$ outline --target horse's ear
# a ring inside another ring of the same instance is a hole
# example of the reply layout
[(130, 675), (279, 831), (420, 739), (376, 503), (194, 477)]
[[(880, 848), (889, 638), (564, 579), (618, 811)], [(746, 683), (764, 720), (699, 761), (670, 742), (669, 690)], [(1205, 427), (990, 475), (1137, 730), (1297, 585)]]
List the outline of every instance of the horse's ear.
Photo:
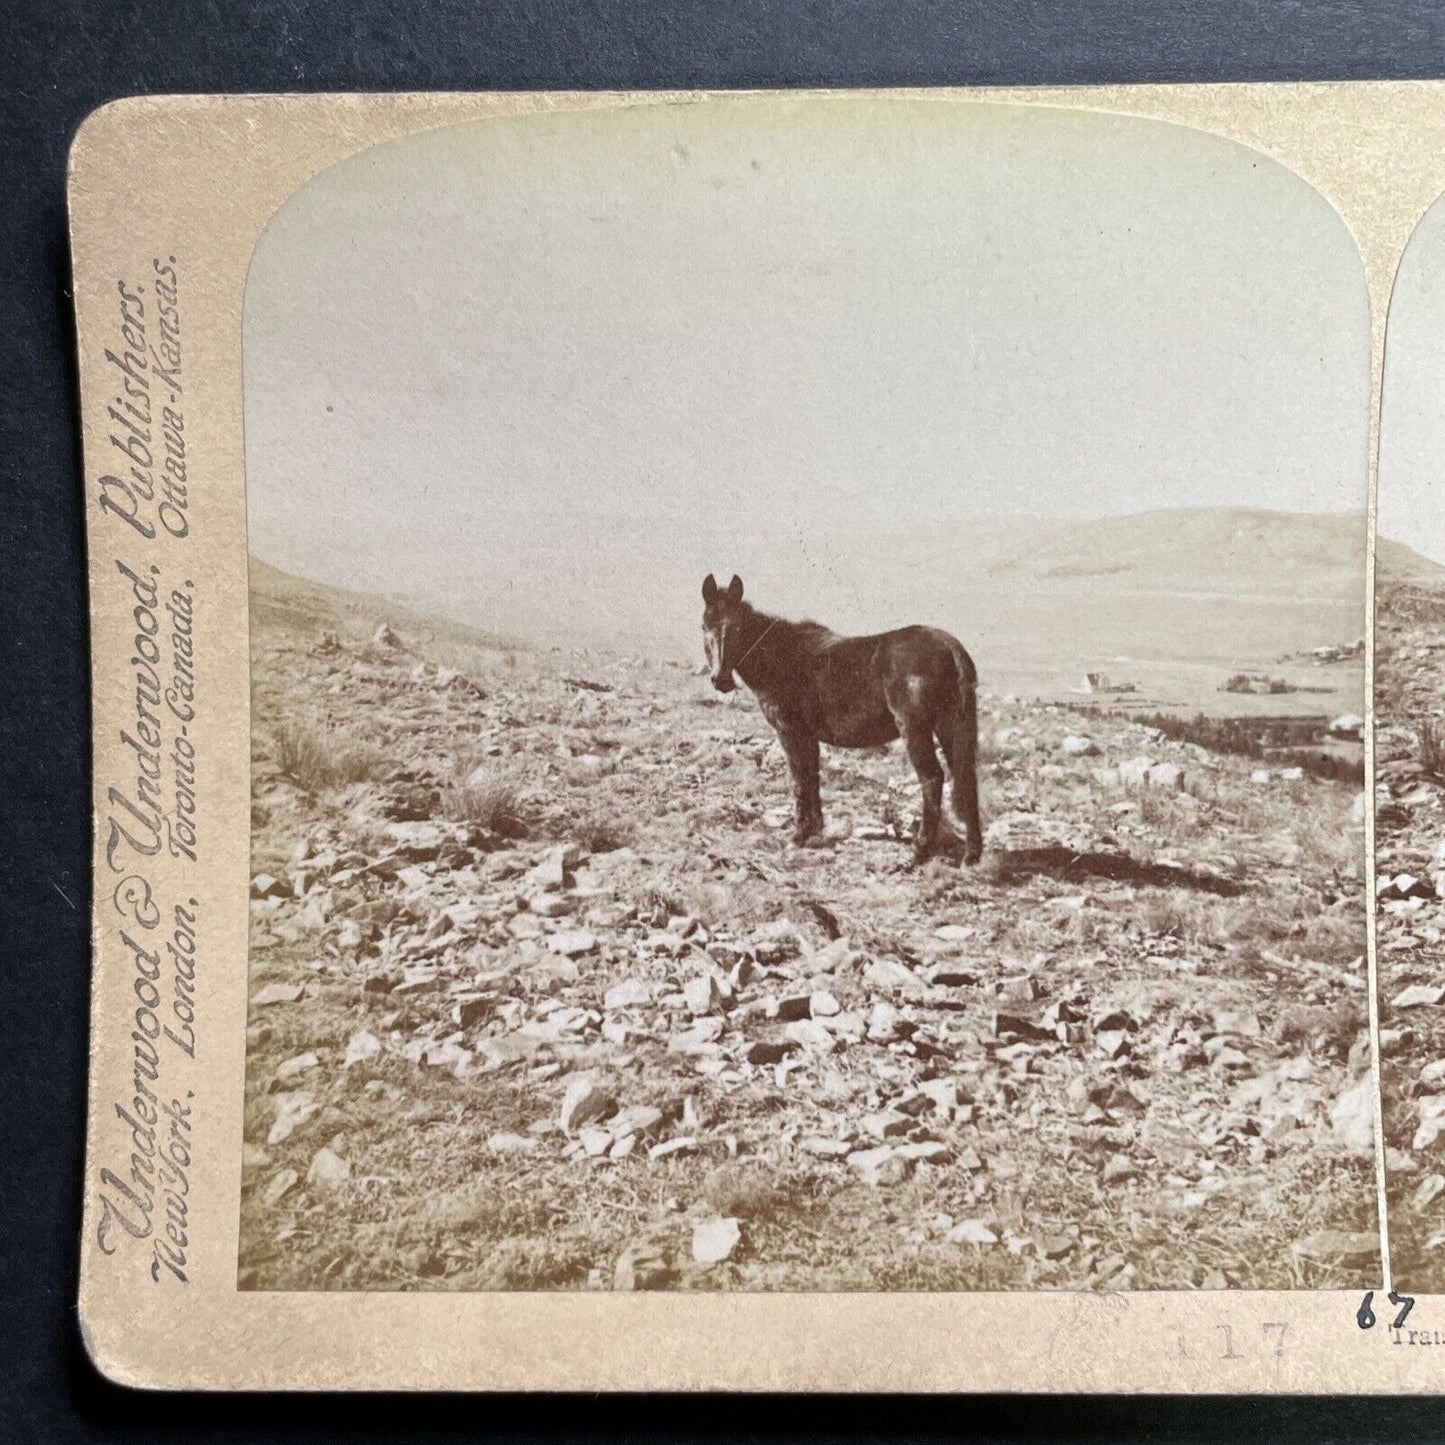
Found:
[(735, 573), (726, 592), (730, 601), (735, 604), (741, 602), (744, 590), (742, 580)]
[(717, 583), (713, 574), (708, 574), (705, 578), (702, 585), (702, 593), (705, 603), (711, 604), (716, 599), (718, 591)]

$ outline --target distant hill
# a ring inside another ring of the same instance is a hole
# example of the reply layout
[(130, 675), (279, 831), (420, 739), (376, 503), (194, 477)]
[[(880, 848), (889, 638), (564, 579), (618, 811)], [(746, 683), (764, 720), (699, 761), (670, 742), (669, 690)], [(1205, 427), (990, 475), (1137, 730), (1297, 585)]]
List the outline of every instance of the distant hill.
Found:
[[(405, 559), (415, 583), (392, 601), (299, 579), (256, 561), (252, 581), (258, 609), (300, 607), (341, 617), (406, 616), (437, 630), (444, 616), (492, 638), (695, 661), (699, 658), (702, 573), (742, 574), (750, 601), (789, 618), (811, 617), (843, 632), (872, 632), (917, 622), (946, 627), (991, 665), (1067, 661), (1070, 668), (1123, 656), (1184, 661), (1258, 660), (1360, 637), (1364, 626), (1365, 522), (1363, 515), (1294, 514), (1242, 509), (1155, 511), (1076, 523), (1004, 516), (844, 536), (822, 528), (732, 535), (719, 515), (683, 537), (663, 518), (529, 531), (516, 518), (490, 518), (450, 540), (443, 556)], [(343, 559), (325, 558), (329, 576)]]
[(341, 632), (371, 631), (382, 621), (413, 635), (475, 646), (510, 648), (518, 646), (516, 641), (453, 619), (428, 615), (404, 606), (387, 597), (334, 587), (289, 574), (251, 555), (249, 559), (249, 585), (252, 626), (274, 623)]
[(1379, 537), (1376, 546), (1376, 563), (1377, 577), (1384, 581), (1412, 583), (1417, 585), (1445, 587), (1445, 568), (1401, 543)]

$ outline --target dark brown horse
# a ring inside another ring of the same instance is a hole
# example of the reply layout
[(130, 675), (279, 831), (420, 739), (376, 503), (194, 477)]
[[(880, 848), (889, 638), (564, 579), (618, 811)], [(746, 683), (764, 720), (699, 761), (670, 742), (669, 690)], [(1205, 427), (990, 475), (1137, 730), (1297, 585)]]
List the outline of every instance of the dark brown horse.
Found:
[(737, 576), (722, 590), (710, 573), (703, 582), (705, 643), (713, 686), (722, 693), (735, 689), (734, 673), (749, 686), (784, 747), (793, 777), (797, 826), (794, 839), (800, 844), (823, 832), (819, 779), (819, 743), (845, 747), (879, 746), (902, 736), (922, 788), (923, 814), (914, 854), (921, 861), (937, 849), (944, 776), (934, 744), (941, 748), (951, 773), (953, 806), (966, 831), (966, 861), (975, 863), (983, 852), (976, 770), (977, 738), (976, 671), (963, 646), (947, 632), (917, 625), (870, 636), (844, 637), (812, 622), (793, 623), (758, 611), (743, 600), (743, 584)]

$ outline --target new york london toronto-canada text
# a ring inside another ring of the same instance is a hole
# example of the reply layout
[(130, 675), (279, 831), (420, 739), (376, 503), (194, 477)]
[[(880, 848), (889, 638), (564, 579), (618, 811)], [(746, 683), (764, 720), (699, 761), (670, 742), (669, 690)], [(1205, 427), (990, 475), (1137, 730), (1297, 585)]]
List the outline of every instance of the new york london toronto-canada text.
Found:
[(120, 719), (99, 759), (118, 758), (114, 776), (97, 780), (104, 788), (98, 825), (99, 946), (119, 946), (126, 965), (130, 1060), (126, 1085), (96, 1122), (115, 1131), (96, 1178), (95, 1243), (108, 1256), (135, 1239), (152, 1280), (187, 1282), (191, 1244), (194, 1086), (197, 1051), (199, 901), (186, 881), (200, 859), (202, 825), (198, 799), (196, 586), (186, 559), (192, 524), (178, 261), (154, 256), (144, 280), (118, 280), (116, 332), (103, 354), (109, 386), (105, 404), (106, 441), (95, 483), (98, 507), (116, 539), (113, 567), (92, 582), (98, 592), (110, 583), (115, 594), (95, 596), (97, 614), (121, 616), (128, 671), (121, 694), (96, 699), (97, 715)]

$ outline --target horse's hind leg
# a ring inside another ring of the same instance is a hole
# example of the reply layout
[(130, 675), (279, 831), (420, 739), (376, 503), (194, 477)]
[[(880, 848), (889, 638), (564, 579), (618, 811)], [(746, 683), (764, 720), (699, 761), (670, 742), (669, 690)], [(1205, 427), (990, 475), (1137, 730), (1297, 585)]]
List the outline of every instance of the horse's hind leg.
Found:
[(977, 775), (977, 730), (976, 717), (961, 705), (943, 714), (935, 729), (951, 775), (951, 800), (956, 817), (963, 824), (966, 836), (965, 859), (968, 864), (977, 863), (982, 853), (982, 834)]
[(944, 774), (935, 749), (932, 731), (921, 723), (910, 721), (901, 727), (909, 758), (918, 776), (922, 792), (922, 820), (915, 846), (915, 859), (920, 862), (931, 856), (936, 849), (940, 824)]

